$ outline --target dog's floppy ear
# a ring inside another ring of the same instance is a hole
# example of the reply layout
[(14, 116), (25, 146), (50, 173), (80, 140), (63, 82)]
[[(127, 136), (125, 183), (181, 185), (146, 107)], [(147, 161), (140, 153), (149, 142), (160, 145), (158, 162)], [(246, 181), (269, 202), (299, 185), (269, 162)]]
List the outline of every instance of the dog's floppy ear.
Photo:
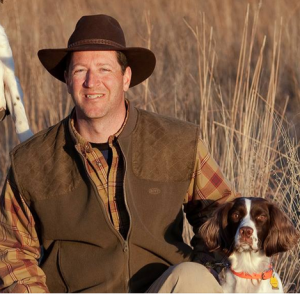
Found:
[(267, 237), (264, 242), (264, 249), (267, 256), (271, 256), (276, 253), (283, 252), (290, 250), (297, 242), (300, 236), (299, 232), (295, 229), (292, 223), (289, 219), (275, 204), (269, 203), (270, 225), (270, 229)]
[(225, 230), (227, 226), (228, 222), (228, 212), (232, 207), (234, 203), (233, 202), (229, 202), (220, 206), (215, 212), (210, 219), (207, 220), (200, 228), (199, 233), (200, 237), (204, 240), (209, 250), (213, 251), (219, 249), (223, 250), (229, 247), (228, 242), (228, 238)]

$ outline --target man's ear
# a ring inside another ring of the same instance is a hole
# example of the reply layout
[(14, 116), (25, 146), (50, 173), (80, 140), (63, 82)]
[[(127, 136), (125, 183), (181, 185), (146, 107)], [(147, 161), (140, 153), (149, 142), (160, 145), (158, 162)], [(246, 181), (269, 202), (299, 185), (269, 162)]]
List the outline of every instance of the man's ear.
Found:
[(123, 77), (123, 90), (124, 92), (128, 91), (130, 85), (132, 74), (131, 68), (128, 66), (125, 71)]

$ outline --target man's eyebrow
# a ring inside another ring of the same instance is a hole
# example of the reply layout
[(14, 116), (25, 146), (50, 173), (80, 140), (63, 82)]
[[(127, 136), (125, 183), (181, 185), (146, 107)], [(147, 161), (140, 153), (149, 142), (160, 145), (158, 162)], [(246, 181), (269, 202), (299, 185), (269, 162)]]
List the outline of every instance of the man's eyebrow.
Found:
[[(86, 67), (86, 65), (87, 64), (83, 63), (77, 62), (79, 63), (72, 64), (72, 68), (78, 67), (78, 66), (82, 67)], [(100, 67), (106, 66), (111, 67), (113, 66), (109, 63), (102, 63), (100, 62), (96, 64), (97, 67), (102, 66)]]
[(107, 66), (111, 67), (113, 66), (109, 63), (102, 63), (100, 62), (95, 65), (97, 66)]
[(69, 65), (74, 69), (76, 67), (80, 66), (81, 67), (85, 67), (85, 64), (83, 63), (77, 63)]

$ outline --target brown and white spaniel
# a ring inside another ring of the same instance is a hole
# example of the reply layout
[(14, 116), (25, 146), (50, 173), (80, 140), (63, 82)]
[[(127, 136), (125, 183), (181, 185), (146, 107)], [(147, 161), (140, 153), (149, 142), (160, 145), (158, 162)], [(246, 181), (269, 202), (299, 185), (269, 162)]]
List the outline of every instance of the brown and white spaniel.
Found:
[(276, 205), (262, 198), (247, 198), (241, 197), (220, 206), (214, 214), (200, 229), (199, 233), (208, 246), (209, 250), (213, 251), (218, 249), (223, 251), (228, 257), (230, 265), (225, 272), (225, 280), (222, 284), (224, 292), (233, 293), (260, 293), (283, 292), (282, 284), (278, 275), (273, 269), (271, 257), (275, 254), (280, 252), (284, 252), (292, 248), (297, 242), (300, 236), (289, 219), (286, 216)]

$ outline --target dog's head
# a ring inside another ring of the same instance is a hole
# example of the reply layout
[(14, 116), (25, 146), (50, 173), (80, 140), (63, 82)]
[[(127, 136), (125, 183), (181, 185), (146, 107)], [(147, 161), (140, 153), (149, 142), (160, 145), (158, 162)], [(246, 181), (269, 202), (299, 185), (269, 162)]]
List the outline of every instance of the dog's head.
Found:
[(199, 233), (206, 243), (207, 247), (211, 250), (222, 249), (228, 256), (234, 251), (253, 251), (264, 250), (265, 254), (268, 256), (291, 249), (297, 242), (300, 236), (286, 215), (274, 204), (262, 198), (247, 198), (241, 197), (220, 206), (213, 215), (200, 229)]

